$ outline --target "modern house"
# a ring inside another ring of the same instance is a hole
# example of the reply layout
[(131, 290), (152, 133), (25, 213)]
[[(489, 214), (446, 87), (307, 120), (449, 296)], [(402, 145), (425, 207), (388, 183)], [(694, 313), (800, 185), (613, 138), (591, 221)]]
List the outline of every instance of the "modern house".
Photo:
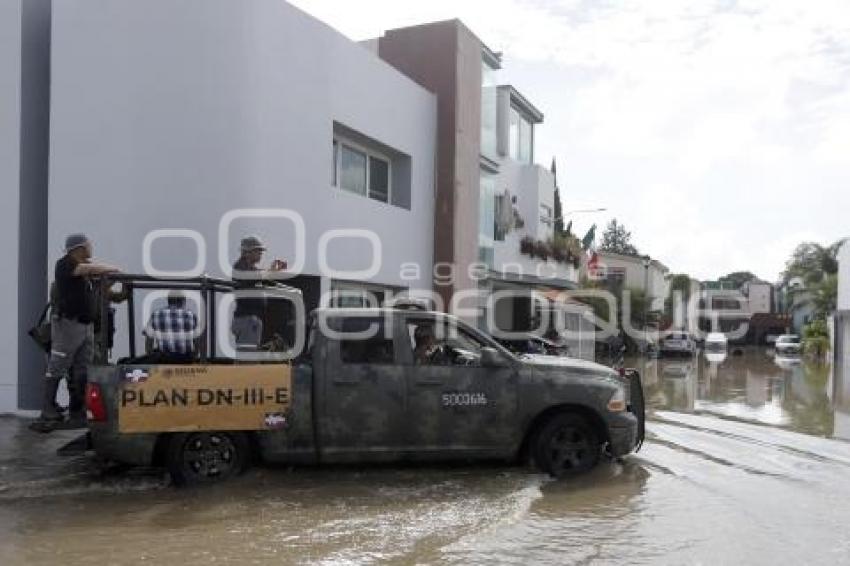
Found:
[[(16, 53), (37, 39), (50, 48), (49, 71), (42, 86), (51, 101), (39, 109), (45, 123), (49, 111), (49, 160), (45, 151), (37, 168), (46, 182), (23, 185), (14, 194), (38, 200), (39, 221), (24, 225), (14, 239), (28, 255), (18, 263), (34, 260), (26, 285), (18, 286), (17, 273), (5, 284), (21, 292), (10, 296), (9, 312), (17, 312), (17, 297), (28, 319), (8, 323), (7, 336), (32, 324), (46, 297), (46, 287), (66, 234), (84, 230), (95, 243), (95, 255), (133, 272), (229, 277), (242, 235), (258, 234), (268, 247), (268, 256), (286, 259), (293, 277), (285, 282), (302, 290), (306, 309), (314, 308), (328, 291), (391, 293), (406, 290), (431, 290), (434, 247), (434, 189), (437, 117), (437, 97), (358, 44), (281, 0), (237, 2), (230, 0), (154, 0), (117, 2), (69, 0), (45, 4), (48, 35), (21, 39)], [(44, 359), (37, 354), (2, 372), (12, 380), (1, 391), (3, 409), (36, 408)], [(27, 2), (3, 2), (3, 27), (16, 20), (20, 39), (22, 17), (29, 9)], [(21, 61), (4, 61), (3, 77), (16, 72)], [(19, 105), (27, 95), (20, 83), (7, 90), (17, 93)], [(7, 343), (28, 351), (34, 348), (27, 339)], [(3, 159), (16, 152), (4, 137)], [(39, 232), (25, 240), (26, 229)]]
[[(3, 273), (5, 324), (0, 387), (0, 412), (37, 408), (45, 358), (25, 335), (44, 304), (53, 267), (67, 233), (85, 231), (95, 243), (95, 255), (130, 272), (229, 277), (242, 235), (257, 234), (268, 247), (267, 257), (288, 260), (289, 284), (302, 290), (306, 310), (322, 304), (366, 304), (402, 292), (438, 292), (446, 308), (486, 327), (526, 331), (544, 312), (560, 318), (560, 326), (580, 331), (574, 354), (593, 356), (593, 334), (586, 307), (557, 300), (558, 291), (576, 286), (577, 257), (552, 250), (555, 176), (535, 162), (534, 132), (544, 115), (517, 89), (499, 81), (500, 58), (457, 20), (394, 30), (371, 42), (356, 43), (281, 0), (126, 0), (10, 0), (0, 6), (0, 181), (8, 198), (1, 227), (13, 249), (16, 268)], [(503, 300), (488, 301), (483, 296), (499, 289), (514, 293)], [(123, 310), (119, 310), (118, 328), (124, 327)]]
[(600, 251), (596, 255), (596, 260), (588, 265), (588, 278), (603, 282), (610, 287), (636, 290), (645, 293), (650, 300), (650, 311), (661, 311), (664, 307), (664, 302), (670, 294), (669, 268), (661, 262), (646, 256), (639, 256)]
[(591, 332), (589, 323), (583, 322), (588, 309), (556, 300), (558, 290), (575, 288), (578, 277), (578, 253), (552, 253), (550, 244), (554, 235), (554, 175), (535, 161), (534, 131), (543, 122), (543, 114), (513, 86), (499, 82), (501, 59), (457, 19), (388, 31), (381, 37), (366, 43), (377, 55), (437, 95), (438, 103), (436, 205), (434, 227), (434, 250), (435, 272), (443, 268), (454, 270), (452, 280), (444, 282), (438, 277), (434, 286), (446, 306), (491, 331), (523, 331), (535, 327), (545, 311), (559, 317), (573, 318), (573, 322)]
[(745, 343), (763, 345), (767, 343), (767, 336), (783, 334), (788, 331), (791, 321), (789, 317), (776, 311), (775, 285), (759, 280), (753, 280), (740, 285), (724, 281), (707, 281), (702, 284), (700, 307), (701, 316), (700, 327), (704, 332), (717, 331), (733, 334), (731, 339), (738, 343)]

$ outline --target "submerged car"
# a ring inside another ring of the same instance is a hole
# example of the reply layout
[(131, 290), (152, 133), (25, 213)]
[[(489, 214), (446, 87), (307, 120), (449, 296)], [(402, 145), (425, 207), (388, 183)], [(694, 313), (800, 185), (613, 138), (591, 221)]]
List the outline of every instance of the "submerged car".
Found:
[(777, 355), (786, 357), (791, 356), (798, 356), (801, 352), (801, 344), (799, 335), (786, 334), (778, 337), (775, 344), (775, 351)]
[(690, 333), (686, 331), (673, 331), (666, 334), (662, 340), (660, 350), (663, 355), (693, 355), (696, 350), (696, 345), (695, 341)]
[(709, 333), (706, 337), (704, 345), (704, 349), (706, 353), (710, 352), (715, 353), (726, 352), (728, 347), (728, 340), (724, 333), (714, 332), (716, 333)]

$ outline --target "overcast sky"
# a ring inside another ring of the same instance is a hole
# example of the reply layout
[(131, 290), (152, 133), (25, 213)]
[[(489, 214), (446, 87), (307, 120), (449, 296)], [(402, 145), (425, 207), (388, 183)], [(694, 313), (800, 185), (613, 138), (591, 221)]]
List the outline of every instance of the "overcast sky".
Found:
[(537, 131), (536, 161), (547, 166), (556, 157), (565, 210), (607, 206), (608, 213), (574, 216), (577, 231), (584, 231), (594, 222), (604, 226), (613, 215), (630, 229), (637, 248), (667, 264), (673, 270), (707, 280), (735, 270), (750, 270), (769, 281), (777, 278), (795, 244), (806, 239), (828, 243), (850, 234), (850, 1), (829, 2), (761, 0), (694, 2), (656, 0), (636, 2), (517, 0), (407, 2), (395, 0), (296, 0), (292, 3), (356, 40), (379, 36), (386, 29), (459, 17), (491, 48), (504, 53), (500, 82), (513, 84), (546, 114)]

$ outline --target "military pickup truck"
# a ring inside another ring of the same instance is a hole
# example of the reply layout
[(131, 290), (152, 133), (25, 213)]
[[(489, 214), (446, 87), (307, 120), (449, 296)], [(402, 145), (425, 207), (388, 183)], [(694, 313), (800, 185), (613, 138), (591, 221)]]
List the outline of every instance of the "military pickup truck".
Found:
[[(604, 453), (617, 458), (639, 449), (644, 433), (643, 394), (637, 372), (616, 371), (591, 362), (554, 356), (515, 356), (490, 336), (447, 314), (412, 308), (352, 309), (319, 309), (310, 316), (303, 353), (289, 362), (259, 362), (215, 357), (208, 345), (196, 362), (180, 364), (156, 363), (138, 356), (90, 367), (87, 394), (90, 439), (95, 452), (103, 459), (134, 465), (167, 467), (175, 484), (207, 483), (226, 479), (256, 462), (304, 464), (470, 460), (531, 461), (541, 470), (558, 478), (592, 469)], [(218, 282), (212, 292), (229, 292), (224, 282)]]

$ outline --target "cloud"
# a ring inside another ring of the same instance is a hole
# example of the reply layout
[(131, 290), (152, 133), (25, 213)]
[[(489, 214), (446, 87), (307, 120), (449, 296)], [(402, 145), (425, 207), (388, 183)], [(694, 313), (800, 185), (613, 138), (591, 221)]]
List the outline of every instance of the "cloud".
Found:
[[(551, 155), (557, 156), (566, 209), (605, 205), (631, 228), (642, 248), (663, 260), (675, 271), (688, 271), (705, 278), (748, 268), (769, 279), (778, 276), (798, 237), (828, 242), (848, 234), (846, 210), (850, 210), (850, 159), (850, 6), (843, 0), (800, 3), (794, 0), (730, 0), (697, 3), (666, 0), (618, 2), (606, 1), (493, 0), (487, 4), (438, 0), (424, 3), (363, 0), (357, 3), (299, 0), (294, 3), (355, 39), (378, 36), (383, 30), (442, 19), (461, 18), (488, 46), (505, 53), (501, 81), (513, 83), (547, 114), (536, 136), (538, 162), (548, 163)], [(605, 224), (601, 218), (576, 218), (577, 232), (594, 222)]]

